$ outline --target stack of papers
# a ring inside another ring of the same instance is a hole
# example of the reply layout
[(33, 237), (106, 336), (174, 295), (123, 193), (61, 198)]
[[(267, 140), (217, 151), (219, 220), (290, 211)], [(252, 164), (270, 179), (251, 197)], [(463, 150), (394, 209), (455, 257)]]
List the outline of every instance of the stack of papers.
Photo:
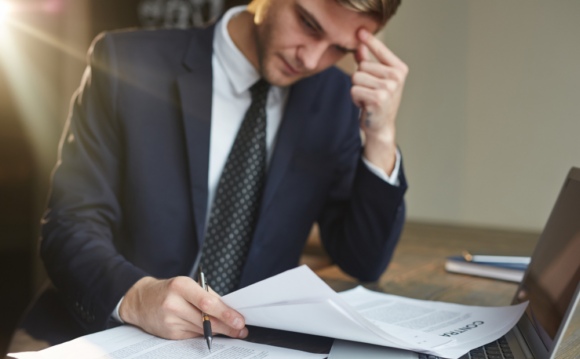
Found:
[(278, 347), (252, 343), (240, 340), (220, 337), (214, 337), (212, 345), (212, 351), (210, 352), (204, 337), (176, 341), (162, 339), (144, 332), (137, 328), (126, 325), (78, 338), (63, 344), (57, 345), (41, 351), (9, 354), (9, 357), (20, 359), (155, 359), (185, 359), (213, 359), (259, 359), (263, 358), (274, 359), (321, 359), (326, 358), (327, 354), (315, 354)]
[(247, 324), (282, 330), (293, 331), (408, 350), (450, 358), (457, 358), (471, 350), (498, 339), (514, 327), (525, 310), (527, 302), (512, 306), (500, 307), (483, 307), (419, 300), (370, 291), (361, 287), (339, 294), (334, 291), (306, 266), (302, 266), (234, 292), (222, 298), (224, 302), (244, 315)]
[[(450, 358), (457, 358), (470, 350), (496, 340), (508, 332), (517, 323), (528, 303), (504, 307), (480, 307), (411, 299), (367, 290), (361, 287), (338, 294), (329, 287), (305, 265), (234, 292), (221, 298), (224, 302), (244, 315), (247, 324), (256, 326), (316, 335), (408, 350)], [(14, 358), (23, 359), (77, 358), (80, 352), (83, 358), (91, 359), (120, 358), (140, 359), (145, 358), (208, 358), (228, 353), (240, 353), (234, 358), (323, 358), (327, 355), (314, 354), (225, 338), (215, 338), (216, 349), (210, 354), (203, 338), (180, 341), (171, 341), (157, 338), (132, 327), (126, 326), (83, 337), (36, 353), (9, 354)], [(219, 350), (227, 351), (219, 355)]]

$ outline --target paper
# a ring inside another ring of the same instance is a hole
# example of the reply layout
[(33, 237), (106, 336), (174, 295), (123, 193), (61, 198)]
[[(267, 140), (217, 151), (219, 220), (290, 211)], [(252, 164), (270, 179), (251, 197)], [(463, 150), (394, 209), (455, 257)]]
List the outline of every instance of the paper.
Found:
[(224, 302), (244, 315), (247, 324), (282, 330), (292, 331), (415, 351), (450, 358), (456, 358), (475, 348), (497, 339), (509, 331), (517, 323), (528, 303), (505, 307), (479, 307), (437, 302), (417, 300), (369, 291), (361, 287), (339, 294), (329, 287), (306, 266), (302, 266), (234, 292), (222, 298)]
[[(302, 266), (257, 283), (222, 297), (224, 302), (244, 315), (247, 324), (256, 326), (323, 336), (408, 350), (450, 358), (457, 358), (471, 350), (495, 340), (508, 332), (517, 323), (528, 303), (505, 307), (479, 307), (412, 299), (370, 291), (361, 287), (339, 294), (335, 292), (307, 267)], [(214, 339), (215, 350), (210, 354), (203, 338), (180, 341), (170, 341), (157, 338), (132, 327), (125, 326), (83, 337), (36, 353), (10, 354), (19, 359), (76, 359), (81, 352), (84, 359), (208, 358), (248, 359), (269, 358), (321, 358), (325, 356), (219, 337)]]
[(488, 307), (468, 306), (456, 304), (412, 299), (370, 291), (361, 287), (352, 290), (340, 293), (349, 305), (353, 306), (364, 317), (386, 331), (396, 331), (404, 334), (409, 330), (416, 330), (453, 339), (445, 345), (433, 349), (436, 355), (448, 358), (459, 357), (474, 348), (479, 347), (497, 339), (509, 331), (517, 322), (525, 310), (527, 303), (522, 303), (514, 306), (502, 307)]
[(245, 318), (247, 324), (264, 327), (324, 336), (412, 350), (418, 349), (427, 350), (451, 341), (451, 339), (419, 331), (408, 331), (405, 336), (395, 332), (386, 332), (365, 318), (344, 301), (344, 299), (327, 285), (306, 266), (301, 266), (224, 296), (222, 300), (231, 307), (239, 311)]
[(19, 359), (77, 359), (81, 357), (85, 359), (151, 359), (176, 358), (199, 359), (203, 358), (228, 359), (291, 359), (295, 358), (318, 359), (326, 358), (327, 354), (315, 354), (278, 347), (252, 343), (234, 339), (218, 337), (214, 337), (211, 353), (208, 349), (204, 337), (177, 341), (161, 339), (130, 326), (122, 326), (116, 328), (89, 335), (37, 352), (32, 352), (8, 354), (12, 357)]

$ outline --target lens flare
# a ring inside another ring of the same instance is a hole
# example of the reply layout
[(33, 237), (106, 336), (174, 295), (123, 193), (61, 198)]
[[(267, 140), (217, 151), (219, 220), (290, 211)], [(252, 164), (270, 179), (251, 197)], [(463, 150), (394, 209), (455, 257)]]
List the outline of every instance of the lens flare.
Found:
[(0, 0), (0, 24), (1, 24), (7, 20), (5, 19), (7, 19), (11, 9), (11, 4), (5, 1), (2, 1)]

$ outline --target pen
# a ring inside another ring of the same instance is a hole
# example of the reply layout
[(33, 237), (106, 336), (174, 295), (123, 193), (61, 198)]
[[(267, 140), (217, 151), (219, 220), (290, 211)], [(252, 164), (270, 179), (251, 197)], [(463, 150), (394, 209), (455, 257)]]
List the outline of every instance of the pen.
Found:
[[(208, 347), (211, 353), (211, 346), (213, 338), (212, 335), (212, 331), (210, 319), (206, 313), (202, 312), (203, 328), (204, 333), (204, 337), (206, 340)], [(209, 291), (206, 280), (205, 281), (205, 276), (200, 265), (198, 269), (198, 283), (205, 291)]]
[(518, 256), (502, 256), (480, 255), (474, 255), (464, 250), (462, 254), (466, 261), (470, 262), (479, 263), (496, 263), (517, 264), (528, 265), (530, 262), (530, 257)]

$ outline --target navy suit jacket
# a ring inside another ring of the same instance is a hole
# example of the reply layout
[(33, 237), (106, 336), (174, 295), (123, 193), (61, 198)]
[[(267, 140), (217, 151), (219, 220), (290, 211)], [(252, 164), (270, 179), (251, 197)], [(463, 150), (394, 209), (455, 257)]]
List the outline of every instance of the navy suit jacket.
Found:
[[(117, 302), (136, 281), (147, 275), (163, 278), (189, 274), (199, 257), (206, 219), (209, 146), (211, 119), (213, 26), (205, 29), (118, 32), (99, 36), (89, 51), (89, 65), (72, 105), (70, 117), (64, 131), (47, 211), (43, 221), (40, 251), (49, 276), (62, 295), (65, 305), (87, 332), (104, 329)], [(346, 272), (363, 281), (375, 281), (386, 268), (400, 234), (404, 219), (404, 195), (406, 183), (401, 167), (398, 186), (391, 186), (371, 173), (362, 161), (357, 109), (350, 98), (350, 79), (338, 69), (332, 68), (292, 85), (270, 164), (258, 222), (241, 280), (242, 287), (295, 267), (313, 223), (318, 221), (324, 246), (333, 260)]]

